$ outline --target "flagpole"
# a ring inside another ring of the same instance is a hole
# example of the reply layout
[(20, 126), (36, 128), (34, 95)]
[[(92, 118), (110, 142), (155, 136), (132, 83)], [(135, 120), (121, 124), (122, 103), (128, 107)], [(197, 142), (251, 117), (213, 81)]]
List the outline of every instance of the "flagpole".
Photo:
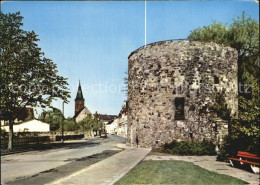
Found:
[(147, 4), (146, 0), (145, 1), (145, 48), (146, 46), (146, 8)]

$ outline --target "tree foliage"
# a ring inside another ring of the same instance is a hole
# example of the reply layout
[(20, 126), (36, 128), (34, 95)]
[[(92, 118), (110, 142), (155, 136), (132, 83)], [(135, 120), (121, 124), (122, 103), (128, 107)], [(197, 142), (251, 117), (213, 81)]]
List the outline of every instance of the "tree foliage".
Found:
[[(230, 46), (234, 48), (238, 51), (239, 56), (238, 61), (238, 78), (239, 82), (243, 82), (248, 83), (252, 86), (253, 93), (257, 93), (256, 92), (259, 82), (259, 65), (258, 60), (259, 62), (259, 23), (251, 18), (246, 16), (243, 12), (242, 17), (238, 17), (235, 19), (233, 19), (233, 23), (228, 26), (227, 24), (219, 23), (215, 21), (209, 26), (205, 26), (202, 28), (198, 28), (192, 31), (188, 38), (190, 40), (194, 41), (213, 42)], [(243, 94), (247, 94), (249, 93), (239, 91)], [(247, 89), (241, 89), (245, 91)]]
[(29, 121), (35, 119), (34, 115), (30, 113), (29, 114), (26, 118), (25, 121)]
[(78, 122), (79, 127), (80, 125), (80, 130), (82, 131), (86, 131), (91, 130), (92, 126), (93, 119), (91, 114), (88, 114), (87, 117), (82, 120), (83, 121)]
[(58, 75), (57, 65), (47, 58), (46, 58), (36, 42), (40, 41), (34, 31), (26, 31), (22, 29), (23, 24), (22, 22), (23, 18), (18, 11), (18, 13), (0, 14), (0, 59), (0, 69), (1, 79), (0, 77), (1, 108), (8, 117), (10, 125), (9, 144), (9, 150), (12, 150), (12, 126), (15, 119), (14, 115), (19, 115), (19, 111), (23, 108), (28, 106), (33, 107), (51, 107), (52, 100), (56, 98), (60, 98), (66, 102), (69, 95), (67, 79)]
[(101, 129), (103, 125), (102, 122), (99, 121), (99, 117), (97, 112), (96, 112), (93, 117), (91, 114), (87, 115), (87, 117), (83, 119), (83, 120), (78, 123), (80, 127), (80, 130), (83, 131), (89, 131), (87, 130), (97, 131)]
[(80, 129), (79, 124), (78, 124), (71, 118), (67, 118), (69, 119), (64, 120), (64, 131), (79, 131)]
[(215, 99), (215, 104), (213, 106), (213, 111), (218, 115), (216, 116), (224, 120), (230, 121), (231, 117), (231, 110), (229, 109), (225, 100), (225, 97), (224, 92), (220, 92), (216, 94)]
[(128, 75), (128, 71), (125, 71), (124, 73), (125, 77), (123, 78), (124, 82), (124, 87), (123, 91), (127, 97), (128, 94), (128, 86), (129, 88), (128, 82), (129, 84)]
[(62, 113), (61, 110), (54, 108), (53, 109), (53, 110), (46, 111), (42, 112), (39, 118), (42, 121), (50, 124), (50, 130), (52, 131), (56, 131), (60, 130), (62, 122), (64, 118)]
[[(259, 136), (260, 132), (259, 127), (259, 106), (260, 108), (259, 89), (260, 80), (259, 75), (259, 22), (247, 16), (243, 12), (242, 16), (235, 18), (231, 24), (226, 24), (214, 22), (211, 25), (196, 29), (192, 31), (188, 38), (193, 41), (213, 42), (230, 46), (234, 48), (238, 51), (238, 66), (239, 98), (238, 96), (239, 104), (239, 114), (238, 118), (232, 118), (230, 125), (231, 134), (229, 140), (228, 138), (226, 146), (231, 147), (234, 142), (240, 147), (234, 147), (236, 151), (240, 149), (251, 151), (253, 151), (259, 147)], [(219, 104), (218, 110), (221, 109)]]

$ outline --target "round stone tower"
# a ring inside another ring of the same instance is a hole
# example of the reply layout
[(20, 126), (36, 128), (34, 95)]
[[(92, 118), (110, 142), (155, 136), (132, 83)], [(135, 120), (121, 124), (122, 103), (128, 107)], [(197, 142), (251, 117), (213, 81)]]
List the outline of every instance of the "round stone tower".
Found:
[(135, 143), (137, 137), (141, 146), (146, 147), (157, 147), (164, 143), (174, 140), (185, 140), (200, 141), (205, 139), (219, 142), (227, 134), (228, 126), (226, 121), (217, 118), (212, 108), (215, 103), (216, 95), (220, 92), (224, 94), (227, 106), (231, 109), (231, 114), (236, 114), (238, 102), (236, 98), (238, 88), (237, 85), (237, 61), (238, 55), (235, 49), (212, 43), (207, 43), (183, 41), (162, 41), (142, 47), (131, 53), (129, 57), (128, 70), (129, 89), (128, 90), (128, 137), (129, 141)]

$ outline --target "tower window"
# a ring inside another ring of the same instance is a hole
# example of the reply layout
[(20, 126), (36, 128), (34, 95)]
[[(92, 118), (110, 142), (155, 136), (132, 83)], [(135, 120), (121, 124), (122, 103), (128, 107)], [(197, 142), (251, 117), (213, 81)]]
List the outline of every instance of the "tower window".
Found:
[(185, 101), (183, 97), (181, 98), (175, 98), (175, 120), (183, 120), (185, 119), (184, 112), (184, 103)]
[(214, 76), (214, 84), (219, 84), (219, 78), (216, 76)]

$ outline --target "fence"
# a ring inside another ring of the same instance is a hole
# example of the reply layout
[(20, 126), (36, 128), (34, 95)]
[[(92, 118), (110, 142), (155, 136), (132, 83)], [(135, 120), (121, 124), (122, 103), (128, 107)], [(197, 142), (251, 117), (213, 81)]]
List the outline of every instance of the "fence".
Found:
[[(75, 140), (84, 138), (84, 134), (80, 134), (76, 135), (64, 135), (64, 140)], [(60, 141), (62, 138), (62, 136), (58, 135), (56, 135), (56, 141)]]
[[(13, 140), (13, 145), (15, 146), (31, 144), (43, 143), (44, 142), (50, 141), (50, 137), (48, 136), (40, 136), (38, 137), (14, 137)], [(7, 146), (8, 144), (9, 138), (1, 138), (1, 148)]]
[[(41, 143), (49, 141), (61, 141), (62, 138), (61, 133), (62, 132), (16, 132), (18, 133), (14, 133), (13, 144), (15, 146), (19, 146), (29, 144), (34, 144)], [(90, 138), (94, 137), (93, 133), (91, 132), (64, 132), (64, 140), (75, 140), (85, 138)], [(8, 145), (8, 133), (5, 133), (5, 135), (2, 134), (1, 139), (1, 146), (2, 148)]]

